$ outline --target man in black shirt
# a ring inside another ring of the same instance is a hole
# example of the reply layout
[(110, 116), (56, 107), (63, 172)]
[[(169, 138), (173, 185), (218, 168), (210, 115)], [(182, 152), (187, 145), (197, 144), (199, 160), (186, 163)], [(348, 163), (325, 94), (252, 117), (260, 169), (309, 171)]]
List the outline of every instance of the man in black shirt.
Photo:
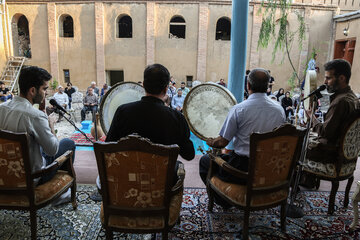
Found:
[[(143, 137), (149, 138), (152, 142), (167, 145), (176, 144), (180, 147), (180, 156), (187, 160), (193, 160), (195, 153), (193, 144), (190, 138), (190, 131), (187, 123), (183, 115), (179, 112), (164, 105), (163, 99), (167, 92), (168, 86), (170, 79), (170, 75), (167, 69), (163, 66), (159, 64), (148, 65), (144, 72), (144, 78), (143, 85), (145, 89), (145, 96), (139, 101), (122, 105), (117, 110), (112, 121), (110, 128), (107, 135), (106, 142), (113, 141), (117, 141), (121, 138), (133, 133), (136, 133)], [(176, 163), (177, 167), (179, 162)]]
[(4, 102), (5, 102), (9, 99), (12, 99), (12, 95), (8, 88), (5, 87), (5, 83), (1, 81), (0, 82), (0, 100)]

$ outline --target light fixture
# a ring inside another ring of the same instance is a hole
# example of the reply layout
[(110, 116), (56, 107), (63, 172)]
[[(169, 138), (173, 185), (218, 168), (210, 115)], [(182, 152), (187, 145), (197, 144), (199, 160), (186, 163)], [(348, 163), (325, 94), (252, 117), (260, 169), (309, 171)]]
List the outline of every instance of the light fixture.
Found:
[(348, 26), (344, 28), (343, 33), (345, 36), (348, 36), (349, 30), (349, 23), (348, 21)]

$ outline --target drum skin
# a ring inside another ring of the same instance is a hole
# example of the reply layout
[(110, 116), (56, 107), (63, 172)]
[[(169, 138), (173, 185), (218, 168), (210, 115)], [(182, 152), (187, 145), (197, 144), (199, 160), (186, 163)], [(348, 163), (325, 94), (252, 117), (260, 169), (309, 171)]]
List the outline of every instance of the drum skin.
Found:
[(122, 82), (114, 85), (109, 90), (104, 96), (100, 104), (99, 115), (100, 113), (100, 121), (102, 129), (106, 136), (110, 128), (114, 115), (116, 111), (119, 106), (128, 103), (138, 101), (145, 95), (145, 89), (140, 84), (132, 82)]
[(191, 130), (196, 136), (205, 141), (209, 138), (213, 138), (217, 137), (226, 118), (230, 109), (237, 103), (235, 98), (229, 90), (220, 85), (213, 83), (204, 83), (193, 88), (186, 96), (183, 107), (183, 113), (188, 123)]

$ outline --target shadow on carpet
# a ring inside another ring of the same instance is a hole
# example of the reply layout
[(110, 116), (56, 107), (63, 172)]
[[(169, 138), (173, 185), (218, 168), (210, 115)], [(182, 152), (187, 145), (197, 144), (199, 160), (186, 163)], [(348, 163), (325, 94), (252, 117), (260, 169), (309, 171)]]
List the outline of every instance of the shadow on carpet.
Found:
[[(250, 216), (250, 239), (360, 239), (360, 230), (359, 226), (354, 232), (349, 232), (349, 226), (352, 220), (351, 205), (346, 209), (336, 207), (336, 213), (332, 216), (327, 215), (327, 205), (329, 192), (301, 192), (298, 196), (298, 201), (306, 214), (303, 218), (297, 219), (287, 218), (287, 231), (283, 234), (280, 229), (279, 207), (262, 211), (252, 212)], [(233, 208), (226, 212), (215, 206), (213, 214), (207, 211), (208, 196), (205, 189), (191, 188), (185, 188), (181, 214), (181, 224), (174, 227), (169, 235), (169, 239), (241, 239), (241, 232), (243, 220), (243, 212)], [(92, 185), (78, 185), (77, 197), (78, 201), (78, 209), (73, 211), (70, 203), (57, 207), (47, 207), (38, 211), (38, 239), (105, 239), (105, 233), (101, 225), (99, 215), (101, 203), (92, 201), (89, 197), (96, 188)], [(30, 234), (29, 212), (0, 210), (0, 239), (30, 239)], [(138, 235), (134, 234), (125, 234), (115, 233), (113, 239), (151, 239), (151, 234)], [(344, 192), (337, 192), (336, 205), (342, 207)], [(161, 234), (157, 234), (156, 239), (161, 239)]]

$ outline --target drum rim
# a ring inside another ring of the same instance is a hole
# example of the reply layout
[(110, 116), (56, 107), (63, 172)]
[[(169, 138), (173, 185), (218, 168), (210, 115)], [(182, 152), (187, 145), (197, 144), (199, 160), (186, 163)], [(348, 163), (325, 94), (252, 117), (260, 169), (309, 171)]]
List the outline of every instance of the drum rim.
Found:
[(99, 111), (99, 116), (101, 127), (105, 135), (107, 135), (108, 131), (105, 128), (105, 124), (103, 118), (103, 106), (105, 102), (105, 100), (117, 86), (125, 84), (134, 84), (139, 86), (143, 88), (144, 90), (144, 87), (140, 84), (135, 82), (125, 81), (123, 82), (119, 82), (112, 86), (111, 87), (106, 93), (103, 97), (100, 103)]
[(188, 124), (191, 131), (198, 137), (202, 140), (207, 141), (209, 138), (206, 137), (196, 130), (191, 123), (189, 117), (187, 113), (187, 102), (189, 101), (189, 97), (194, 90), (200, 87), (209, 86), (213, 86), (219, 88), (225, 92), (230, 98), (234, 104), (233, 105), (233, 106), (237, 104), (236, 98), (234, 96), (231, 92), (231, 91), (224, 87), (216, 83), (208, 82), (206, 82), (198, 85), (192, 88), (186, 96), (184, 101), (183, 108), (183, 114)]

